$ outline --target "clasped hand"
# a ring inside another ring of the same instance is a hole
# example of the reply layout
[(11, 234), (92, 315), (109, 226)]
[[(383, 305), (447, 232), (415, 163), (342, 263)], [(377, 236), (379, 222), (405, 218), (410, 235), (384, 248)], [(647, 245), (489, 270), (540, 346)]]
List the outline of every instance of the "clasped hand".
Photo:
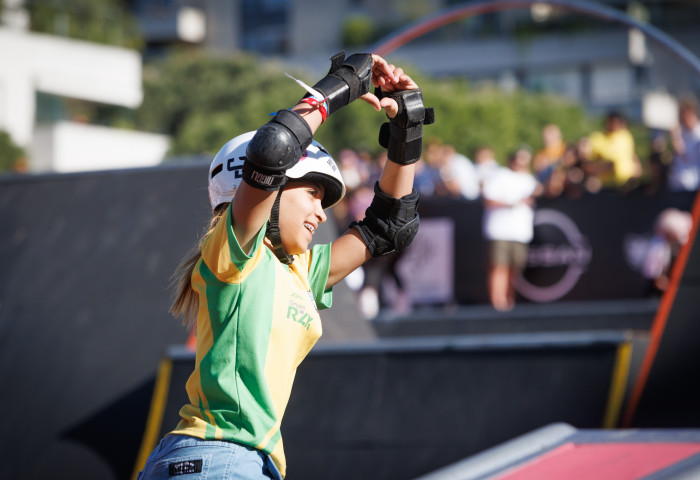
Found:
[[(385, 59), (378, 55), (372, 54), (373, 62), (371, 80), (374, 87), (379, 87), (384, 92), (391, 92), (419, 88), (415, 82), (400, 68), (388, 63)], [(389, 118), (393, 118), (398, 112), (398, 105), (395, 100), (385, 97), (380, 100), (377, 96), (369, 92), (360, 97), (360, 98), (371, 105), (377, 111), (384, 109)]]

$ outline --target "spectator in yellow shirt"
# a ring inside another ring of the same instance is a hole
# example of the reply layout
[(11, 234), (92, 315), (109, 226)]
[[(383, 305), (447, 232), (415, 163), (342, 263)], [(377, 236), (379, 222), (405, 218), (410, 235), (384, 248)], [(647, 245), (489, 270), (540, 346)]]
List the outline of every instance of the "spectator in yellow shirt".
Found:
[(634, 139), (629, 131), (622, 115), (616, 112), (610, 112), (606, 117), (605, 132), (594, 132), (590, 137), (590, 160), (596, 172), (600, 177), (604, 187), (611, 188), (617, 188), (622, 187), (632, 180), (641, 177), (641, 165), (635, 151)]

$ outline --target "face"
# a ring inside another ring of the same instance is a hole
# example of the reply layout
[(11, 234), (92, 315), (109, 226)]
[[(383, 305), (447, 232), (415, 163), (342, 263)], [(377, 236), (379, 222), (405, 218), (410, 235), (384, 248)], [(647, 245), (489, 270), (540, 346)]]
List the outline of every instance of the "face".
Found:
[(606, 119), (606, 129), (610, 132), (614, 132), (623, 128), (624, 127), (624, 123), (622, 119), (616, 116), (611, 116)]
[(690, 108), (682, 108), (680, 111), (680, 121), (681, 125), (687, 129), (692, 129), (696, 125), (698, 121), (698, 117), (694, 109)]
[(321, 223), (325, 222), (327, 218), (321, 203), (325, 192), (321, 185), (311, 182), (302, 181), (290, 183), (284, 187), (280, 202), (279, 226), (283, 246), (288, 255), (301, 254), (307, 250), (312, 239), (314, 232)]
[(475, 163), (479, 164), (480, 163), (484, 163), (493, 159), (494, 157), (494, 153), (491, 149), (487, 148), (481, 148), (476, 151), (475, 156)]
[(561, 132), (559, 128), (555, 125), (549, 124), (551, 125), (547, 125), (543, 128), (542, 135), (544, 143), (548, 145), (561, 142)]
[(511, 161), (510, 164), (511, 169), (518, 172), (529, 172), (531, 162), (532, 158), (532, 154), (526, 150), (518, 150)]

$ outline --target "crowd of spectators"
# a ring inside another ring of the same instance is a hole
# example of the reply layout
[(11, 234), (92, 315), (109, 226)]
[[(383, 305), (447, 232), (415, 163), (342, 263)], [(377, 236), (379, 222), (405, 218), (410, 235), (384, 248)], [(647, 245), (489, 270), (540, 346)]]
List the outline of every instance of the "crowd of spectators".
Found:
[[(650, 136), (649, 156), (641, 162), (636, 153), (635, 141), (622, 114), (612, 111), (606, 115), (604, 127), (585, 137), (567, 141), (558, 125), (551, 123), (541, 129), (542, 145), (537, 151), (526, 145), (516, 148), (507, 158), (497, 159), (491, 146), (484, 145), (472, 152), (458, 152), (454, 146), (437, 138), (424, 139), (423, 157), (418, 163), (414, 186), (420, 193), (422, 198), (445, 197), (483, 202), (486, 214), (482, 228), (487, 242), (500, 239), (491, 238), (495, 230), (504, 229), (487, 224), (491, 217), (499, 218), (506, 213), (496, 212), (493, 216), (491, 210), (520, 210), (522, 217), (527, 210), (532, 218), (534, 197), (556, 198), (555, 197), (578, 198), (610, 189), (626, 194), (637, 192), (650, 196), (664, 191), (696, 191), (700, 185), (700, 120), (698, 119), (698, 106), (693, 98), (679, 101), (678, 125), (668, 132), (655, 132)], [(340, 226), (362, 218), (373, 196), (373, 186), (386, 159), (386, 153), (375, 159), (366, 153), (345, 149), (336, 157), (348, 190), (343, 204), (336, 206), (334, 213)], [(522, 254), (513, 260), (514, 268), (506, 275), (511, 281), (504, 282), (500, 273), (491, 266), (493, 280), (488, 280), (492, 304), (499, 310), (508, 310), (513, 306), (512, 276), (522, 267)], [(515, 177), (521, 177), (526, 194), (511, 205), (505, 205), (498, 192), (504, 182), (512, 185), (510, 193), (517, 191)], [(388, 271), (394, 279), (400, 293), (400, 279), (394, 270), (397, 258), (390, 265), (383, 264), (375, 278), (364, 278), (364, 285), (373, 284), (376, 291), (381, 277)], [(522, 243), (526, 243), (531, 233), (519, 231)], [(500, 255), (505, 250), (500, 246), (496, 249)], [(532, 183), (524, 177), (532, 177)]]
[[(567, 196), (573, 198), (607, 189), (618, 190), (624, 193), (637, 190), (650, 195), (663, 191), (696, 191), (700, 184), (700, 122), (698, 118), (698, 106), (694, 100), (688, 99), (680, 101), (678, 125), (669, 132), (655, 132), (650, 137), (650, 155), (642, 163), (635, 152), (635, 141), (622, 114), (610, 111), (606, 116), (604, 128), (582, 138), (566, 141), (558, 125), (549, 123), (542, 128), (542, 147), (538, 150), (532, 150), (532, 173), (541, 186), (541, 194), (545, 197)], [(474, 200), (481, 198), (484, 180), (499, 167), (507, 166), (508, 158), (496, 159), (492, 148), (485, 145), (472, 152), (458, 152), (455, 147), (436, 138), (427, 138), (424, 144), (423, 157), (417, 166), (415, 185), (423, 197), (444, 196)], [(375, 159), (363, 152), (346, 150), (340, 153), (338, 160), (348, 188), (348, 194), (345, 209), (339, 209), (338, 215), (354, 219), (361, 215), (371, 197), (372, 186), (386, 158), (385, 154)]]

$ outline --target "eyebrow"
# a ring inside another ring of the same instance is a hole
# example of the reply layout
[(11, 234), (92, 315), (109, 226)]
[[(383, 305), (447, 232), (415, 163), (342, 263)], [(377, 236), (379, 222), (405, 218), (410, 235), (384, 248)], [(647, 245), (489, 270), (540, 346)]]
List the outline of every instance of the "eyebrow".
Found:
[(323, 184), (312, 180), (304, 179), (295, 179), (289, 181), (288, 184), (291, 185), (295, 184), (299, 186), (313, 187), (325, 193), (325, 188)]

